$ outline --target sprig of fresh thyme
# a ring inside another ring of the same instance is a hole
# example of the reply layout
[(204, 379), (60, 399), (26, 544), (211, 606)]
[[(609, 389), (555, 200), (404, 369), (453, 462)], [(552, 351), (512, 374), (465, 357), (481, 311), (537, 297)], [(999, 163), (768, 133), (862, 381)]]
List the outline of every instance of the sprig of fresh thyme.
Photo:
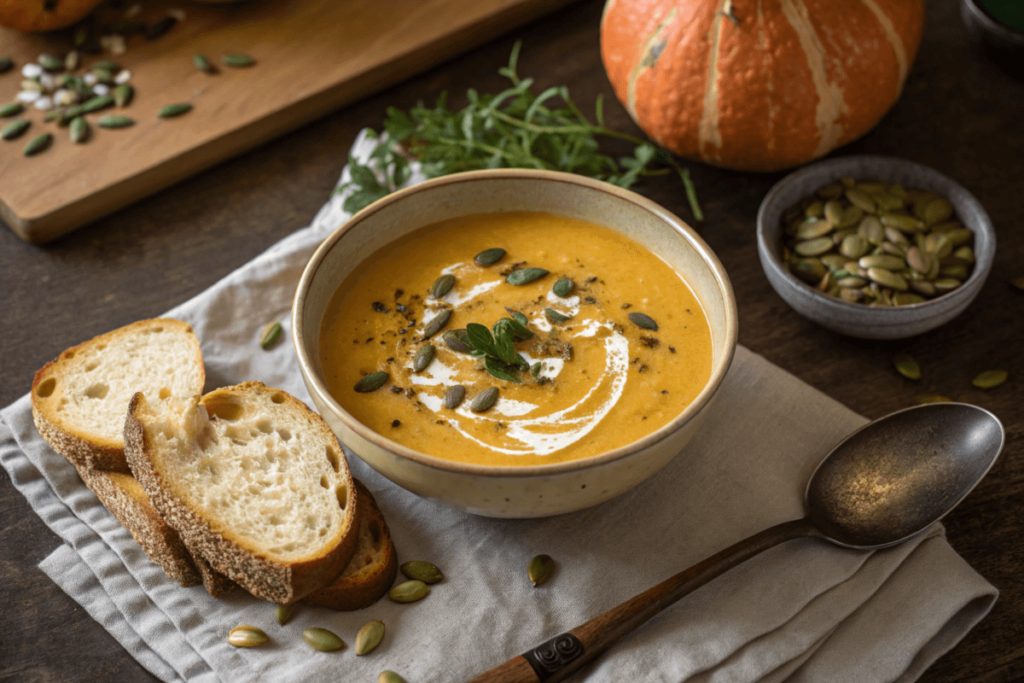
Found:
[[(463, 171), (500, 168), (531, 168), (565, 171), (600, 179), (624, 188), (633, 186), (641, 176), (662, 175), (675, 171), (683, 181), (693, 217), (700, 222), (703, 217), (689, 172), (678, 164), (670, 153), (639, 137), (609, 129), (604, 125), (602, 96), (597, 97), (594, 125), (573, 102), (565, 86), (551, 87), (536, 95), (531, 89), (533, 78), (521, 79), (516, 71), (521, 42), (515, 43), (508, 66), (499, 70), (513, 85), (498, 94), (480, 94), (471, 88), (467, 93), (469, 104), (460, 111), (449, 111), (445, 92), (431, 109), (420, 102), (407, 113), (391, 106), (384, 126), (387, 136), (373, 136), (378, 141), (365, 165), (350, 155), (349, 163), (352, 180), (339, 186), (337, 193), (353, 188), (343, 205), (346, 211), (355, 212), (402, 186), (410, 176), (408, 155), (421, 162), (424, 175), (430, 178)], [(626, 141), (635, 145), (633, 155), (618, 160), (599, 151), (598, 136)], [(660, 163), (670, 168), (652, 168)]]

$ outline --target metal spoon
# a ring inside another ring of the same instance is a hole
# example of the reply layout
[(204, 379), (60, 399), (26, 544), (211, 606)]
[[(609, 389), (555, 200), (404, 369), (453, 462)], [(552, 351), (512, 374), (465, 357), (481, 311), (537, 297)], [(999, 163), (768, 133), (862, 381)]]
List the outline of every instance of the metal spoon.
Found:
[(848, 548), (872, 550), (895, 545), (915, 536), (946, 515), (977, 485), (994, 463), (1004, 444), (1002, 423), (988, 411), (968, 404), (942, 403), (909, 408), (878, 419), (849, 436), (825, 457), (810, 478), (805, 495), (806, 517), (769, 528), (722, 551), (590, 621), (474, 678), (471, 683), (533, 683), (563, 680), (659, 612), (730, 569), (773, 546), (799, 537), (817, 537)]

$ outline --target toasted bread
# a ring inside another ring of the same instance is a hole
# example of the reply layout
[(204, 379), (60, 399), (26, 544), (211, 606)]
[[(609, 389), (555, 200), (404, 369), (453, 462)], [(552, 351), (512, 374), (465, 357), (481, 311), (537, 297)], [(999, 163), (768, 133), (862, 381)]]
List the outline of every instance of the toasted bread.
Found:
[(141, 392), (131, 399), (125, 428), (126, 456), (132, 472), (163, 519), (180, 534), (187, 548), (258, 598), (287, 605), (319, 589), (338, 576), (353, 555), (359, 534), (358, 499), (343, 451), (322, 418), (292, 396), (254, 381), (184, 400), (178, 411), (155, 409)]
[(359, 496), (360, 516), (359, 538), (355, 553), (340, 575), (328, 585), (304, 598), (303, 602), (342, 611), (358, 610), (369, 606), (385, 594), (393, 584), (398, 571), (398, 559), (389, 528), (371, 493), (359, 480), (354, 481)]
[(69, 349), (36, 373), (31, 392), (33, 418), (39, 432), (52, 448), (80, 469), (130, 473), (124, 455), (124, 424), (129, 402), (134, 393), (141, 392), (152, 402), (185, 398), (202, 392), (205, 376), (199, 343), (189, 325), (172, 319), (151, 319), (137, 322), (99, 336)]

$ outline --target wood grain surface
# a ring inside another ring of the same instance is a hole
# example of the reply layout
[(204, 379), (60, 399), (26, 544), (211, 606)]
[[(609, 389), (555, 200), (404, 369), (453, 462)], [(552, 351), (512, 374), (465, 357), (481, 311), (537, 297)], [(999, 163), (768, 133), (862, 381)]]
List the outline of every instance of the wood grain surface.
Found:
[[(784, 175), (741, 174), (690, 163), (707, 219), (698, 229), (728, 269), (738, 299), (741, 343), (870, 419), (907, 406), (916, 392), (940, 392), (990, 409), (1006, 424), (1008, 440), (1003, 454), (981, 485), (945, 521), (949, 541), (965, 560), (1002, 592), (991, 614), (919, 679), (927, 683), (998, 683), (1024, 679), (1024, 295), (1007, 287), (1009, 278), (1024, 275), (1024, 134), (1024, 84), (1007, 76), (971, 48), (954, 0), (930, 1), (923, 43), (901, 99), (872, 133), (833, 154), (889, 154), (929, 165), (968, 187), (987, 209), (998, 231), (999, 247), (992, 274), (976, 302), (954, 322), (918, 338), (888, 343), (855, 340), (832, 334), (799, 317), (771, 290), (759, 265), (754, 237), (756, 210), (767, 190)], [(491, 93), (504, 85), (497, 73), (516, 38), (524, 39), (520, 73), (536, 77), (540, 88), (565, 83), (586, 110), (600, 92), (606, 94), (606, 117), (610, 127), (633, 131), (628, 116), (613, 101), (600, 62), (597, 35), (601, 2), (577, 4), (238, 158), (215, 167), (43, 248), (21, 242), (12, 232), (0, 229), (0, 406), (28, 391), (33, 372), (67, 347), (118, 326), (162, 312), (196, 294), (282, 237), (306, 225), (330, 192), (344, 164), (348, 148), (362, 126), (379, 126), (389, 105), (405, 107), (449, 89), (458, 106), (467, 87)], [(4, 472), (0, 477), (0, 648), (0, 682), (154, 681), (97, 623), (35, 567), (61, 542), (30, 509)], [(690, 218), (681, 184), (666, 177), (645, 180), (640, 190), (684, 218)], [(925, 376), (916, 384), (892, 370), (890, 357), (899, 350), (913, 353)], [(971, 387), (972, 375), (987, 368), (1007, 368), (1011, 379), (988, 393)], [(481, 671), (498, 662), (482, 662)]]
[[(0, 216), (23, 238), (37, 243), (50, 240), (213, 165), (481, 43), (515, 25), (565, 4), (568, 0), (259, 0), (232, 5), (188, 5), (187, 17), (157, 41), (132, 36), (127, 53), (114, 59), (132, 73), (137, 96), (123, 112), (136, 120), (134, 127), (106, 131), (95, 127), (95, 120), (109, 111), (88, 115), (93, 131), (86, 144), (72, 144), (57, 123), (42, 123), (44, 113), (30, 107), (22, 118), (33, 121), (30, 132), (17, 141), (0, 145)], [(71, 46), (66, 35), (23, 34), (0, 28), (0, 53), (13, 57), (20, 67), (0, 77), (0, 103), (15, 98), (21, 79), (20, 66), (45, 51), (63, 55)], [(48, 151), (27, 159), (20, 153), (26, 141), (46, 130), (55, 134), (55, 142)], [(147, 3), (140, 17), (153, 22), (181, 3), (168, 0)], [(249, 68), (229, 68), (218, 64), (223, 53), (248, 53), (258, 64)], [(188, 101), (195, 109), (175, 119), (159, 119), (156, 112), (165, 104)], [(195, 53), (203, 53), (220, 66), (216, 74), (201, 73), (191, 62)], [(84, 66), (100, 58), (84, 55)]]

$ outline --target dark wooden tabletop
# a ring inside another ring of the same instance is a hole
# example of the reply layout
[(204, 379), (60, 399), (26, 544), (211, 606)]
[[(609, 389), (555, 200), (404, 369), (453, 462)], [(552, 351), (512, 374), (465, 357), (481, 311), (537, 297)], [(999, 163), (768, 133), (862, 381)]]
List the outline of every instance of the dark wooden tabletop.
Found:
[[(799, 317), (771, 290), (759, 264), (755, 244), (755, 216), (762, 197), (784, 174), (758, 175), (724, 171), (695, 163), (689, 164), (707, 219), (697, 228), (727, 267), (739, 302), (741, 343), (871, 419), (910, 405), (916, 393), (939, 392), (993, 410), (1008, 430), (1005, 450), (988, 477), (946, 520), (949, 542), (1002, 593), (991, 614), (920, 679), (929, 683), (1010, 681), (1024, 678), (1024, 311), (1024, 294), (1010, 289), (1007, 280), (1024, 274), (1024, 84), (1005, 75), (970, 46), (954, 0), (930, 1), (924, 39), (901, 99), (873, 132), (833, 155), (868, 153), (898, 156), (928, 165), (964, 184), (987, 209), (997, 229), (999, 246), (993, 271), (978, 299), (954, 322), (918, 338), (890, 343), (861, 341), (832, 334)], [(157, 315), (198, 293), (281, 238), (306, 225), (326, 199), (345, 163), (347, 150), (361, 127), (379, 127), (388, 105), (407, 107), (447, 89), (458, 105), (467, 87), (490, 93), (505, 86), (497, 73), (517, 37), (524, 40), (519, 73), (536, 77), (539, 87), (566, 84), (586, 111), (600, 92), (606, 95), (606, 119), (612, 128), (636, 130), (614, 99), (600, 63), (598, 37), (601, 2), (573, 6), (354, 106), (193, 178), (45, 247), (24, 244), (10, 231), (0, 228), (0, 407), (27, 393), (34, 371), (69, 346), (133, 321)], [(155, 681), (121, 646), (36, 567), (60, 543), (0, 472), (0, 681)], [(681, 184), (668, 178), (646, 180), (639, 190), (685, 218), (690, 218)], [(890, 356), (905, 349), (919, 360), (925, 377), (915, 384), (893, 372)], [(1009, 370), (1009, 382), (985, 393), (970, 386), (975, 373), (992, 367)]]

